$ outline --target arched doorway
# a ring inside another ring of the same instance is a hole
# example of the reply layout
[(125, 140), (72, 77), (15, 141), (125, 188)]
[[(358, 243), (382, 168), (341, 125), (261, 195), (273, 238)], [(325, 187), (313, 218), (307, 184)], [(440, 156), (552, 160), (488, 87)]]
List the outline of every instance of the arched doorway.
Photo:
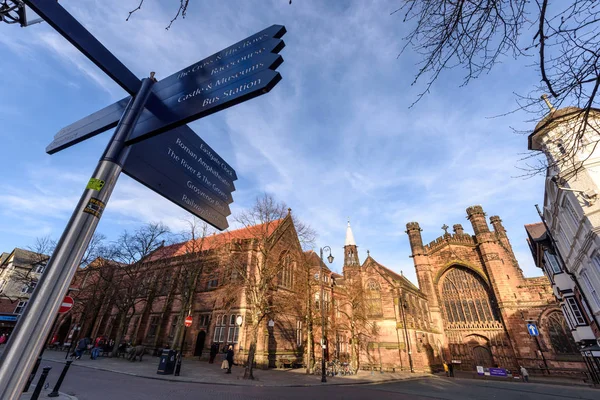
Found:
[(204, 347), (205, 343), (206, 333), (205, 331), (200, 331), (197, 336), (196, 344), (195, 348), (194, 355), (200, 357), (202, 354)]
[(473, 355), (476, 366), (493, 367), (493, 359), (490, 350), (486, 347), (481, 346), (477, 346), (473, 348)]

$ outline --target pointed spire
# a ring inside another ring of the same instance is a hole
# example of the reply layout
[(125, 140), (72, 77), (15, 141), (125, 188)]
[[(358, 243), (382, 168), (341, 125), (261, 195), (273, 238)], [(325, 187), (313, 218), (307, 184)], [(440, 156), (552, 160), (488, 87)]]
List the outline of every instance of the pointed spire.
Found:
[(346, 233), (345, 246), (350, 246), (348, 245), (356, 246), (355, 240), (352, 232), (349, 219), (348, 220), (347, 230)]
[(541, 99), (545, 101), (546, 104), (550, 111), (551, 112), (557, 111), (556, 110), (552, 104), (550, 102), (548, 98), (547, 94), (543, 94), (541, 97)]

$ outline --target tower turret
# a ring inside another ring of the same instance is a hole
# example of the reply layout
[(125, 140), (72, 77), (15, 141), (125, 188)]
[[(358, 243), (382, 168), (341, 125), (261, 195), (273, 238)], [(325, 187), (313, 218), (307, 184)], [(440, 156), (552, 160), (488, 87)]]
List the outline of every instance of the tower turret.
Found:
[(481, 234), (490, 232), (485, 217), (485, 213), (480, 205), (477, 205), (466, 208), (467, 215), (467, 219), (471, 222), (474, 232), (476, 236)]
[(424, 254), (423, 244), (422, 239), (421, 233), (422, 229), (420, 227), (418, 222), (410, 222), (406, 224), (407, 230), (406, 232), (408, 235), (413, 257), (417, 255), (421, 255)]

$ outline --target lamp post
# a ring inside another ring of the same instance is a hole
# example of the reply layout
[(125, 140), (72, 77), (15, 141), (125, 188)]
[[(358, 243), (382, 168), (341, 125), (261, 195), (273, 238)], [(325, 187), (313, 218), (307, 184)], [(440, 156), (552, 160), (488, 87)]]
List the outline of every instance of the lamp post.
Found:
[(405, 307), (405, 303), (403, 299), (402, 294), (403, 293), (399, 292), (399, 304), (402, 317), (405, 336), (405, 341), (406, 339), (408, 357), (409, 361), (410, 371), (412, 373), (414, 373), (411, 351), (410, 340), (407, 329), (404, 309)]
[(322, 350), (322, 357), (321, 368), (322, 372), (321, 377), (321, 382), (327, 382), (326, 378), (325, 363), (325, 350), (326, 346), (325, 341), (325, 319), (324, 296), (324, 290), (323, 267), (324, 263), (323, 258), (323, 250), (328, 250), (330, 255), (326, 258), (330, 264), (333, 262), (334, 258), (331, 254), (331, 248), (328, 246), (324, 246), (326, 247), (320, 248), (320, 257), (321, 261), (319, 279), (320, 277), (320, 286), (321, 318), (321, 328), (322, 338), (321, 342)]

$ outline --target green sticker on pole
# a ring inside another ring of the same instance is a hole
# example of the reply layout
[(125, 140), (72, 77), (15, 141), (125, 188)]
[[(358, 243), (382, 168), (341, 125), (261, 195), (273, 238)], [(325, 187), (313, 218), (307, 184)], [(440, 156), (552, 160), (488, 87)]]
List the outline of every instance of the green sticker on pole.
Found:
[(105, 181), (99, 179), (93, 178), (91, 178), (88, 183), (86, 187), (86, 189), (92, 189), (90, 190), (100, 191), (103, 187), (105, 185)]

